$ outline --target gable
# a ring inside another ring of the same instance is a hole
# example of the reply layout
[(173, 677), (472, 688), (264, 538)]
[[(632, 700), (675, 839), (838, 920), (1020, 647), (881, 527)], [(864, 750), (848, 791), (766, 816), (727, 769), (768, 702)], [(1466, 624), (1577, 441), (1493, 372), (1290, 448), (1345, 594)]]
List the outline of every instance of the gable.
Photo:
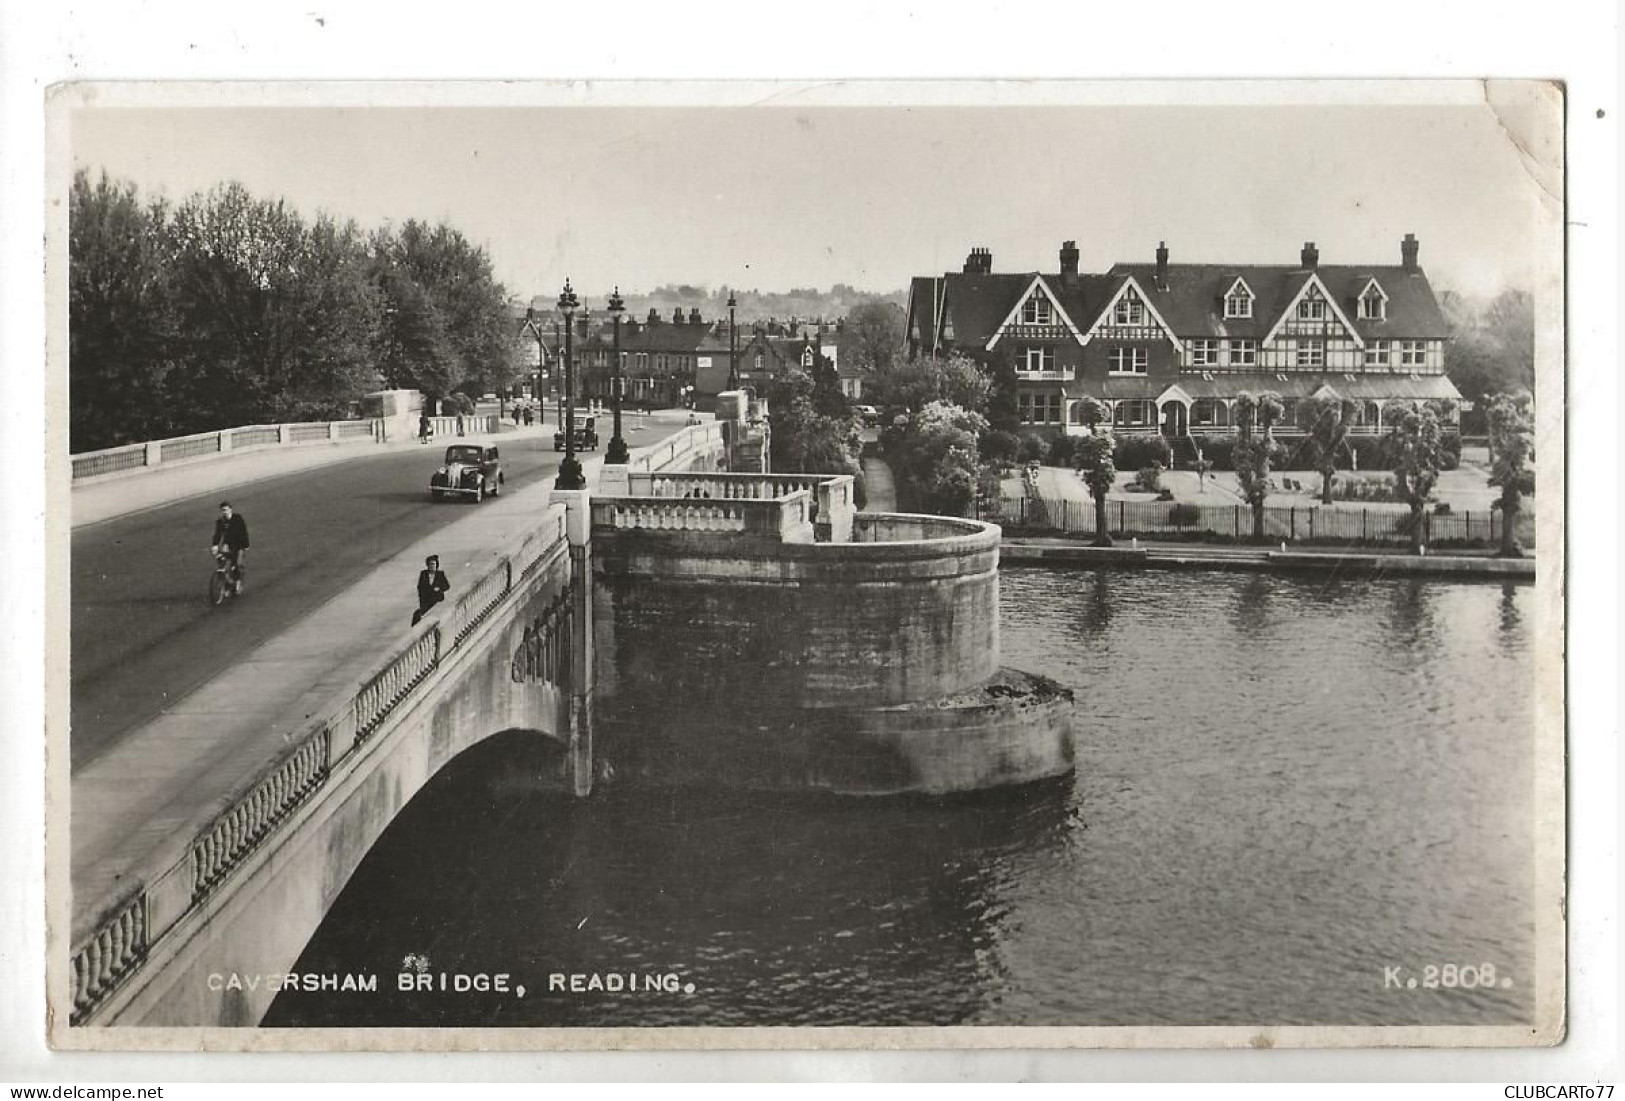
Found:
[(1103, 334), (1106, 330), (1124, 328), (1114, 322), (1114, 316), (1118, 302), (1132, 294), (1139, 300), (1149, 318), (1154, 322), (1154, 326), (1143, 324), (1134, 328), (1148, 328), (1160, 330), (1169, 342), (1177, 346), (1179, 340), (1174, 330), (1165, 320), (1148, 295), (1132, 275), (1124, 275), (1122, 284), (1107, 298), (1095, 319), (1083, 336), (1081, 343), (1086, 344), (1096, 336)]
[[(1057, 323), (1081, 344), (1085, 342), (1083, 337), (1056, 295), (1049, 288), (1042, 275), (1034, 275), (1026, 290), (1018, 296), (1016, 301), (986, 344), (984, 349), (991, 351), (1002, 336), (1008, 332), (1016, 336), (1024, 329), (1037, 329), (1054, 328)], [(1025, 324), (1019, 320), (1025, 307), (1036, 296), (1042, 296), (1049, 304), (1052, 311), (1051, 322), (1034, 325)]]
[(1335, 295), (1329, 290), (1316, 272), (1310, 272), (1302, 284), (1286, 303), (1263, 338), (1264, 344), (1273, 341), (1283, 326), (1295, 319), (1299, 303), (1313, 295), (1325, 301), (1329, 320), (1334, 317), (1356, 346), (1363, 349), (1364, 341), (1352, 322), (1339, 305)]

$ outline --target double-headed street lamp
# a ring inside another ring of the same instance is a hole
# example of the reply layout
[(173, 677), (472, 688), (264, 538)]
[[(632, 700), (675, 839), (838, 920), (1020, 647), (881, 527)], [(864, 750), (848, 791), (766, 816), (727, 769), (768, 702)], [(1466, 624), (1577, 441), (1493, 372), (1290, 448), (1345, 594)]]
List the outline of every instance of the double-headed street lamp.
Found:
[(736, 298), (731, 289), (727, 304), (729, 312), (730, 367), (728, 381), (728, 390), (737, 390), (739, 383), (737, 369), (737, 349), (735, 316)]
[(556, 305), (564, 318), (564, 414), (560, 426), (565, 440), (565, 456), (560, 465), (554, 487), (559, 490), (583, 490), (586, 485), (581, 465), (575, 456), (573, 385), (573, 349), (572, 345), (573, 315), (580, 303), (567, 278)]
[(613, 320), (613, 373), (611, 383), (611, 393), (613, 413), (613, 434), (607, 449), (605, 461), (610, 464), (626, 464), (629, 459), (629, 451), (622, 433), (622, 398), (625, 386), (620, 342), (621, 320), (625, 307), (624, 301), (619, 294), (617, 285), (609, 299), (608, 308)]

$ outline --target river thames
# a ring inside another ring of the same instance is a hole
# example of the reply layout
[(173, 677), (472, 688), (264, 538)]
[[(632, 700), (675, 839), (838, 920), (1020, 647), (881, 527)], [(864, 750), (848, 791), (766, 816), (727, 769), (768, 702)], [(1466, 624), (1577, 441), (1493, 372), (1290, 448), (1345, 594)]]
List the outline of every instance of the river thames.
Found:
[[(1515, 1024), (1533, 1016), (1533, 587), (1409, 579), (1322, 580), (1260, 574), (1010, 569), (1001, 574), (1003, 661), (1056, 679), (1076, 692), (1077, 774), (1064, 782), (953, 800), (800, 798), (607, 782), (588, 800), (574, 803), (530, 780), (545, 764), (540, 741), (512, 735), (486, 742), (451, 765), (391, 825), (345, 889), (294, 971), (378, 974), (376, 993), (283, 991), (266, 1024), (380, 1026)], [(399, 990), (402, 967), (430, 975), (507, 975), (508, 991)], [(1441, 968), (1473, 980), (1430, 989), (1426, 968)]]

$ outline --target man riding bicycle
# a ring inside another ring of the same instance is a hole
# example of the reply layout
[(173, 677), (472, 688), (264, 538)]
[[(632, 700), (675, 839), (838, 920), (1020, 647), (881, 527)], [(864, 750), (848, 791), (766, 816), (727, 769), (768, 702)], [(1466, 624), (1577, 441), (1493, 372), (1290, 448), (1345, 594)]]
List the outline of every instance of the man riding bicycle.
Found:
[(211, 553), (228, 556), (231, 569), (231, 578), (236, 592), (240, 592), (242, 585), (242, 567), (249, 544), (249, 536), (245, 518), (240, 514), (235, 513), (229, 501), (222, 501), (219, 506), (220, 514), (215, 523), (211, 547)]

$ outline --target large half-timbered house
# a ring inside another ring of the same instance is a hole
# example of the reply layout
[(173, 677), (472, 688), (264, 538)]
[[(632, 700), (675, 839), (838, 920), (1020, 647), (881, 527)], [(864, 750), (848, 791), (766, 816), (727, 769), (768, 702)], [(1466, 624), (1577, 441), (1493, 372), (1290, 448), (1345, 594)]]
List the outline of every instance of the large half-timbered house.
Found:
[(1076, 243), (1063, 243), (1058, 273), (993, 273), (991, 252), (973, 248), (961, 272), (912, 279), (905, 337), (911, 354), (965, 353), (988, 365), (1003, 360), (1014, 366), (1020, 420), (1026, 425), (1082, 433), (1081, 400), (1092, 396), (1108, 405), (1116, 432), (1161, 433), (1176, 440), (1230, 429), (1236, 398), (1243, 392), (1274, 391), (1288, 406), (1281, 433), (1298, 432), (1297, 404), (1309, 396), (1332, 396), (1352, 403), (1355, 434), (1378, 434), (1404, 409), (1428, 400), (1459, 402), (1460, 394), (1443, 372), (1448, 328), (1418, 258), (1419, 243), (1408, 233), (1397, 265), (1321, 265), (1314, 243), (1304, 245), (1298, 265), (1171, 264), (1167, 247), (1159, 244), (1153, 264), (1117, 263), (1104, 274), (1079, 273)]

